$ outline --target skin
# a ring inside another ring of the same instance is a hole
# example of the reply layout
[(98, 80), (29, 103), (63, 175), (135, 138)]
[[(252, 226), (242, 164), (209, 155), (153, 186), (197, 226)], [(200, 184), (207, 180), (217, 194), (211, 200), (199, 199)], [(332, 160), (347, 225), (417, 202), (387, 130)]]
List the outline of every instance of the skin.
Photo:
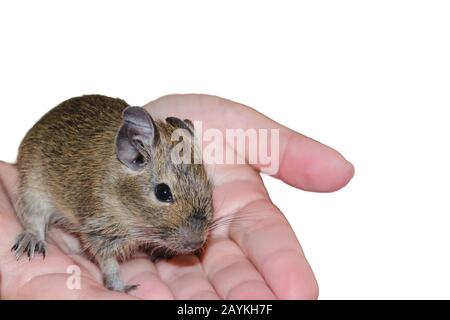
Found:
[[(218, 217), (232, 213), (236, 214), (236, 223), (222, 227), (214, 231), (208, 245), (199, 257), (192, 255), (179, 256), (169, 260), (153, 263), (143, 254), (121, 265), (122, 277), (126, 283), (140, 283), (139, 287), (128, 294), (110, 291), (103, 287), (101, 273), (96, 265), (79, 254), (77, 243), (74, 239), (54, 228), (49, 239), (46, 259), (21, 260), (17, 262), (10, 250), (15, 238), (23, 230), (17, 219), (12, 205), (16, 198), (17, 171), (13, 165), (0, 162), (0, 298), (6, 299), (212, 299), (315, 299), (318, 295), (317, 282), (293, 231), (281, 212), (270, 200), (258, 171), (260, 165), (220, 165), (209, 167), (215, 187), (214, 198)], [(354, 167), (336, 151), (320, 143), (280, 125), (249, 107), (217, 97), (202, 95), (170, 95), (149, 103), (146, 107), (155, 119), (173, 116), (203, 121), (204, 128), (280, 128), (280, 169), (276, 177), (288, 184), (300, 189), (318, 192), (330, 192), (338, 190), (347, 184), (354, 174)], [(66, 272), (69, 265), (78, 265), (81, 269), (81, 290), (69, 290), (66, 285), (68, 276)], [(278, 239), (273, 242), (266, 239)]]
[[(186, 130), (186, 141), (193, 145), (193, 128), (188, 127), (189, 123), (177, 118), (153, 121), (147, 110), (141, 107), (129, 107), (124, 100), (97, 95), (89, 95), (66, 100), (46, 114), (27, 134), (20, 146), (16, 166), (19, 172), (18, 199), (16, 210), (20, 221), (25, 230), (18, 238), (12, 249), (18, 259), (25, 254), (31, 259), (37, 254), (45, 255), (45, 242), (47, 226), (57, 221), (79, 237), (85, 252), (102, 270), (105, 286), (113, 291), (126, 292), (136, 288), (135, 284), (126, 284), (121, 280), (119, 262), (130, 258), (138, 250), (160, 251), (154, 258), (193, 253), (204, 245), (213, 213), (212, 189), (204, 165), (176, 166), (171, 159), (170, 151), (179, 143), (172, 141), (171, 134), (179, 129)], [(164, 203), (155, 196), (155, 186), (163, 182), (169, 184), (174, 200), (172, 204)]]

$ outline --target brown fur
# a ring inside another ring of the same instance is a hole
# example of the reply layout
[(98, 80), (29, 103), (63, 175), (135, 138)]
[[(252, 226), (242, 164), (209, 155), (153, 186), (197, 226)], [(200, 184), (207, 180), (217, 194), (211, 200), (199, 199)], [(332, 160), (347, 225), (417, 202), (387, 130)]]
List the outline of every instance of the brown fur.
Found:
[[(59, 220), (70, 231), (78, 234), (87, 253), (98, 261), (113, 256), (120, 259), (127, 258), (137, 249), (143, 246), (158, 247), (172, 253), (185, 253), (179, 237), (179, 230), (181, 226), (206, 238), (208, 224), (212, 219), (212, 190), (203, 164), (176, 165), (171, 162), (169, 156), (171, 149), (176, 143), (171, 141), (171, 133), (178, 128), (175, 121), (155, 121), (160, 140), (149, 153), (149, 163), (142, 171), (134, 172), (122, 164), (117, 158), (115, 144), (117, 133), (122, 123), (122, 112), (128, 105), (125, 101), (98, 95), (90, 95), (70, 99), (62, 103), (45, 115), (27, 134), (20, 147), (17, 165), (19, 172), (19, 190), (18, 213), (26, 229), (30, 221), (25, 216), (47, 212), (49, 221)], [(170, 186), (175, 200), (173, 204), (160, 203), (155, 197), (153, 188), (158, 183), (165, 183)], [(207, 221), (201, 228), (192, 225), (190, 218), (196, 212), (203, 212)]]

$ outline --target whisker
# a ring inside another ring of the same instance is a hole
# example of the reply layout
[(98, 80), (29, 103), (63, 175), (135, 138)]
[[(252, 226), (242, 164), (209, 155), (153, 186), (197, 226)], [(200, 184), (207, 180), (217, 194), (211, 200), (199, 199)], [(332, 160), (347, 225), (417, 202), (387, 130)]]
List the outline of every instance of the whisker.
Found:
[(208, 230), (211, 231), (215, 230), (218, 228), (231, 225), (238, 225), (244, 223), (242, 222), (247, 222), (256, 221), (259, 216), (255, 213), (260, 213), (265, 210), (252, 210), (250, 211), (239, 211), (231, 213), (213, 220), (209, 226)]

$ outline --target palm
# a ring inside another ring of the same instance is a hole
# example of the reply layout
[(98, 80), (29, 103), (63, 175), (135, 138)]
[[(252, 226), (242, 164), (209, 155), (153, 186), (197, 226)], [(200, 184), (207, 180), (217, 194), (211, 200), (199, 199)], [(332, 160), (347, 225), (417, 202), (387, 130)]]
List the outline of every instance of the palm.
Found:
[[(217, 165), (209, 169), (215, 186), (214, 199), (217, 217), (233, 214), (234, 220), (231, 224), (225, 224), (213, 231), (211, 239), (200, 257), (193, 255), (176, 257), (167, 261), (151, 262), (144, 254), (122, 264), (122, 275), (125, 282), (140, 285), (131, 295), (109, 291), (102, 286), (101, 275), (97, 267), (77, 252), (73, 238), (56, 231), (50, 239), (48, 257), (44, 260), (36, 258), (30, 262), (24, 258), (17, 262), (9, 250), (21, 227), (14, 215), (13, 205), (17, 172), (12, 165), (0, 164), (1, 187), (0, 192), (0, 280), (0, 298), (94, 298), (105, 299), (114, 298), (187, 299), (267, 299), (314, 298), (317, 294), (317, 283), (292, 230), (282, 214), (270, 201), (258, 172), (258, 165)], [(160, 98), (146, 107), (155, 118), (174, 116), (203, 121), (204, 127), (224, 128), (280, 128), (281, 167), (277, 177), (294, 186), (311, 191), (333, 191), (345, 185), (351, 177), (354, 169), (337, 152), (275, 123), (250, 108), (219, 98), (200, 95), (176, 95)], [(70, 290), (67, 286), (67, 267), (77, 265), (81, 270), (81, 290)]]

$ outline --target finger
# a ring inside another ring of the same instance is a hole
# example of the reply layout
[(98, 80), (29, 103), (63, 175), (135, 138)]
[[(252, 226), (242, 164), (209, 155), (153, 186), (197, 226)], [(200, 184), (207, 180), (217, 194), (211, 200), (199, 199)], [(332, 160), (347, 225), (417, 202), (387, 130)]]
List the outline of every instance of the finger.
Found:
[(13, 205), (12, 192), (13, 194), (13, 181), (9, 174), (15, 174), (14, 169), (11, 165), (0, 163), (0, 228), (1, 232), (0, 241), (0, 262), (4, 261), (7, 258), (14, 258), (10, 251), (10, 250), (14, 242), (15, 237), (20, 233), (21, 227), (16, 217)]
[[(264, 279), (235, 242), (228, 238), (229, 225), (223, 224), (213, 230), (201, 260), (203, 267), (209, 279), (221, 298), (228, 299), (274, 299), (275, 295), (267, 285)], [(267, 194), (262, 183), (260, 176), (247, 166), (235, 166), (234, 169), (227, 166), (219, 166), (216, 172), (216, 180), (220, 181), (216, 186), (213, 194), (215, 206), (215, 218), (219, 220), (239, 211), (245, 203), (267, 198)], [(245, 218), (253, 221), (256, 217), (252, 212), (247, 212)], [(237, 223), (244, 219), (242, 215), (235, 218), (239, 221), (232, 220)], [(244, 192), (245, 197), (241, 197)]]
[[(226, 129), (241, 129), (246, 130), (253, 129), (257, 130), (262, 129), (279, 129), (279, 135), (279, 168), (274, 176), (293, 186), (304, 190), (325, 192), (334, 191), (346, 185), (353, 176), (354, 172), (353, 165), (340, 154), (331, 148), (281, 125), (249, 107), (235, 102), (217, 97), (205, 95), (169, 95), (156, 100), (145, 106), (156, 117), (163, 118), (170, 115), (193, 120), (200, 120), (203, 124), (203, 131), (209, 128), (219, 129), (225, 135)], [(257, 162), (251, 165), (258, 169), (265, 167), (262, 163)], [(249, 149), (244, 152), (248, 155)], [(269, 152), (273, 149), (270, 145)]]
[[(26, 259), (16, 260), (15, 256), (11, 253), (11, 248), (17, 236), (22, 230), (21, 226), (14, 211), (12, 195), (14, 193), (16, 170), (11, 164), (0, 163), (0, 229), (2, 233), (0, 240), (0, 261), (3, 281), (2, 284), (4, 286), (8, 283), (8, 279), (12, 279), (11, 283), (14, 285), (21, 285), (14, 280), (23, 281), (27, 281), (35, 276), (39, 276), (49, 272), (65, 272), (61, 268), (62, 264), (67, 266), (74, 262), (61, 252), (55, 245), (48, 244), (46, 260), (35, 258), (31, 262)], [(21, 277), (19, 275), (26, 275)]]
[(267, 285), (264, 279), (235, 243), (229, 239), (225, 238), (217, 238), (210, 241), (202, 257), (202, 265), (210, 281), (221, 298), (229, 300), (257, 300), (276, 299), (275, 295)]
[[(111, 292), (103, 287), (101, 274), (95, 264), (80, 255), (81, 253), (76, 241), (69, 235), (57, 229), (51, 230), (48, 239), (48, 254), (45, 260), (35, 258), (30, 261), (23, 259), (17, 261), (9, 250), (15, 238), (22, 228), (15, 216), (12, 204), (17, 172), (14, 166), (0, 162), (0, 180), (2, 189), (0, 189), (0, 230), (2, 230), (2, 237), (0, 237), (0, 262), (2, 273), (2, 296), (12, 298), (37, 299), (71, 299), (75, 298), (98, 299), (130, 299), (128, 295)], [(121, 267), (124, 281), (137, 282), (140, 286), (132, 294), (136, 297), (147, 299), (170, 299), (174, 297), (159, 278), (155, 269), (148, 259), (142, 258), (125, 263)], [(80, 269), (80, 289), (70, 289), (67, 283), (72, 275), (67, 272), (75, 267)], [(45, 292), (41, 290), (34, 291), (41, 286), (43, 288), (51, 286), (52, 290)]]
[(278, 298), (283, 299), (313, 299), (317, 298), (318, 292), (317, 282), (291, 227), (279, 210), (272, 204), (269, 199), (264, 199), (248, 203), (242, 210), (245, 211), (259, 212), (258, 218), (252, 221), (244, 220), (235, 225), (231, 225), (229, 229), (230, 238), (238, 244), (240, 248), (264, 278), (266, 282)]
[[(15, 167), (11, 164), (6, 163), (0, 160), (0, 189), (3, 193), (4, 197), (4, 201), (0, 202), (0, 210), (2, 206), (13, 207), (16, 200), (17, 179), (18, 173)], [(5, 214), (9, 214), (10, 210), (4, 210)]]
[[(167, 285), (162, 282), (154, 265), (145, 254), (136, 254), (134, 258), (125, 262), (121, 263), (120, 268), (121, 275), (125, 285), (137, 285), (136, 289), (128, 293), (141, 299), (151, 300), (155, 299), (162, 300), (172, 300), (174, 298)], [(53, 227), (48, 234), (49, 243), (56, 243), (63, 253), (69, 255), (75, 262), (79, 266), (86, 270), (95, 277), (98, 283), (103, 283), (102, 275), (97, 265), (83, 256), (83, 252), (78, 240), (72, 236), (61, 230)]]
[(214, 289), (209, 282), (207, 277), (198, 259), (195, 255), (184, 255), (175, 257), (167, 261), (162, 260), (156, 263), (157, 268), (161, 278), (170, 288), (177, 300), (214, 300), (219, 298)]
[(19, 287), (14, 291), (8, 290), (1, 298), (8, 299), (31, 300), (109, 300), (125, 300), (136, 299), (133, 296), (108, 290), (101, 285), (89, 278), (85, 278), (81, 277), (81, 281), (82, 285), (79, 289), (75, 288), (69, 288), (67, 285), (67, 274), (61, 273), (55, 273), (51, 274), (44, 274), (38, 277), (34, 277)]
[(142, 254), (133, 259), (121, 264), (121, 274), (125, 283), (129, 285), (138, 285), (137, 289), (130, 291), (130, 294), (139, 298), (149, 300), (173, 300), (174, 296), (166, 283), (161, 278), (155, 266), (146, 255)]
[[(10, 250), (16, 236), (21, 231), (21, 227), (15, 216), (10, 196), (14, 179), (10, 179), (14, 173), (14, 169), (11, 165), (0, 164), (0, 229), (2, 233), (0, 239), (0, 268), (1, 272), (0, 295), (3, 299), (116, 299), (130, 299), (128, 295), (107, 291), (96, 278), (82, 266), (79, 266), (79, 274), (73, 274), (67, 271), (77, 266), (73, 259), (65, 255), (55, 246), (49, 244), (49, 254), (45, 260), (36, 258), (31, 261), (24, 259), (17, 261)], [(78, 277), (80, 287), (70, 285), (73, 276)]]
[[(49, 245), (46, 260), (36, 258), (31, 261), (24, 259), (17, 261), (10, 250), (15, 238), (22, 228), (15, 215), (13, 204), (15, 200), (15, 192), (17, 180), (17, 171), (13, 165), (0, 162), (0, 229), (2, 233), (0, 241), (1, 291), (0, 296), (7, 299), (71, 299), (75, 298), (98, 299), (128, 299), (129, 296), (106, 291), (99, 281), (98, 274), (94, 275), (85, 268), (87, 264), (81, 257), (78, 265), (72, 259), (65, 255), (55, 245)], [(81, 289), (72, 290), (66, 285), (71, 274), (67, 273), (67, 268), (80, 265), (80, 277)]]
[[(302, 299), (316, 298), (318, 290), (314, 275), (304, 255), (293, 231), (282, 214), (270, 201), (259, 176), (247, 168), (247, 172), (241, 170), (239, 181), (229, 181), (215, 187), (214, 194), (214, 203), (227, 203), (215, 213), (220, 217), (228, 217), (232, 214), (231, 223), (227, 223), (217, 229), (213, 230), (213, 238), (216, 234), (229, 237), (242, 254), (258, 272), (278, 299)], [(223, 248), (219, 248), (205, 252), (220, 253), (227, 252)], [(231, 261), (230, 257), (213, 259), (220, 261)], [(219, 171), (219, 177), (223, 171)], [(257, 177), (259, 181), (253, 181)], [(204, 270), (208, 270), (206, 265)]]

